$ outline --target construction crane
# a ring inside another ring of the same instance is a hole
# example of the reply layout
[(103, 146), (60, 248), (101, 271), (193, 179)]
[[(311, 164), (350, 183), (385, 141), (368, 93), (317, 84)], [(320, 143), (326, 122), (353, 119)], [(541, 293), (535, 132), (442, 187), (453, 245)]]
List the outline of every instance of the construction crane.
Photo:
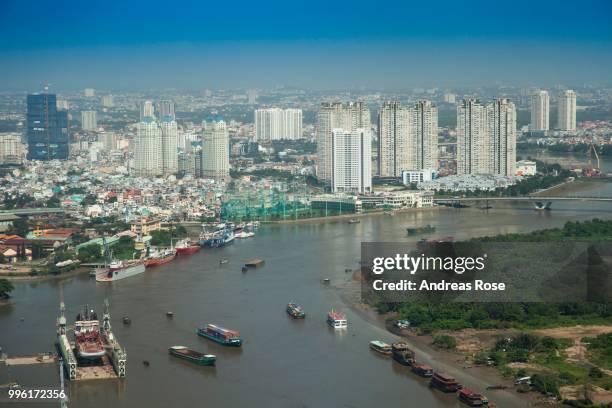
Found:
[[(591, 143), (590, 141), (587, 152), (588, 159), (588, 163), (589, 167), (593, 168), (593, 170), (599, 172), (601, 167), (600, 166), (600, 159), (595, 146), (592, 141)], [(592, 157), (594, 153), (597, 163), (596, 169), (592, 167)]]

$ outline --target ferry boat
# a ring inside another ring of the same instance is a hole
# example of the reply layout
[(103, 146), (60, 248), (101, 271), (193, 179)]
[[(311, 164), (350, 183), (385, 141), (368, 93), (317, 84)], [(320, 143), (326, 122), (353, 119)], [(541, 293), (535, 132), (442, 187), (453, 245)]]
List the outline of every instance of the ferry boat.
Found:
[(74, 325), (75, 347), (78, 357), (85, 359), (98, 359), (102, 357), (106, 354), (102, 337), (100, 333), (100, 324), (96, 314), (93, 310), (90, 311), (87, 305), (82, 312), (78, 314)]
[(398, 363), (406, 366), (410, 366), (414, 364), (415, 360), (415, 353), (410, 349), (406, 343), (401, 342), (397, 342), (392, 344), (391, 349), (392, 347), (392, 358)]
[(332, 328), (337, 329), (347, 328), (348, 324), (346, 316), (342, 313), (331, 310), (327, 315), (327, 322)]
[(304, 319), (305, 317), (305, 313), (302, 309), (301, 306), (295, 303), (289, 303), (286, 310), (289, 315), (293, 318), (296, 319)]
[(209, 339), (223, 345), (229, 346), (240, 347), (242, 344), (242, 340), (238, 331), (231, 330), (220, 327), (212, 324), (208, 324), (205, 328), (200, 328), (197, 330), (197, 334), (202, 337)]
[(208, 366), (214, 366), (216, 361), (216, 356), (211, 354), (203, 354), (199, 352), (195, 351), (184, 346), (171, 346), (168, 350), (171, 355), (178, 357), (199, 365)]
[(123, 279), (145, 272), (145, 264), (143, 260), (130, 260), (128, 261), (112, 261), (109, 265), (103, 272), (96, 275), (96, 281), (101, 282), (109, 282)]
[(179, 241), (176, 246), (176, 254), (179, 255), (186, 255), (195, 253), (199, 251), (200, 250), (200, 246), (195, 244), (192, 244), (188, 239), (184, 239)]
[(175, 259), (176, 255), (176, 249), (166, 249), (161, 251), (157, 249), (149, 254), (144, 260), (145, 267), (150, 267), (165, 264), (170, 262)]
[(452, 393), (450, 392), (456, 392), (463, 387), (456, 381), (454, 377), (446, 374), (435, 372), (431, 378), (430, 387), (436, 388), (444, 392)]
[(414, 363), (411, 368), (411, 371), (416, 374), (422, 377), (426, 377), (427, 378), (432, 377), (433, 373), (433, 368), (427, 365), (418, 363)]
[(391, 350), (391, 346), (388, 344), (384, 342), (377, 340), (373, 340), (375, 341), (371, 341), (369, 345), (372, 350), (377, 352), (386, 356), (390, 356), (392, 352)]
[(464, 388), (460, 390), (458, 395), (458, 399), (469, 406), (473, 407), (482, 406), (488, 406), (488, 399), (484, 396), (468, 388)]

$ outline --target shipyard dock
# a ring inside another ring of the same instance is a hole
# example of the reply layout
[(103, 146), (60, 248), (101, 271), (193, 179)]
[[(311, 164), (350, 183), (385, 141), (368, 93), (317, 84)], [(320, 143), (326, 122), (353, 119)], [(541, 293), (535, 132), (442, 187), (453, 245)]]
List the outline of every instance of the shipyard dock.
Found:
[(89, 359), (78, 358), (75, 352), (77, 345), (68, 338), (67, 321), (65, 315), (65, 306), (62, 301), (60, 307), (60, 315), (57, 320), (57, 340), (56, 345), (60, 356), (59, 360), (63, 366), (69, 380), (89, 380), (122, 378), (126, 377), (127, 360), (127, 355), (124, 349), (120, 345), (114, 335), (111, 328), (108, 302), (105, 300), (105, 307), (102, 322), (99, 333), (103, 341), (106, 352), (102, 357), (93, 360)]

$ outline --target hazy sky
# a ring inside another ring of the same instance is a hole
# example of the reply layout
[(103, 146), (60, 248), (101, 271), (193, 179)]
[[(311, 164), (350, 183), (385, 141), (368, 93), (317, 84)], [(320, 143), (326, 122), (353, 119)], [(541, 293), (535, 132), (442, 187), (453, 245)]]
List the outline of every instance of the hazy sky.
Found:
[(56, 89), (77, 89), (85, 87), (116, 89), (176, 88), (181, 89), (268, 87), (280, 84), (321, 89), (365, 87), (384, 89), (399, 89), (418, 86), (487, 85), (498, 83), (528, 85), (612, 83), (612, 0), (571, 2), (526, 0), (510, 1), (366, 1), (300, 0), (274, 1), (120, 1), (0, 0), (0, 89), (36, 91), (47, 80)]

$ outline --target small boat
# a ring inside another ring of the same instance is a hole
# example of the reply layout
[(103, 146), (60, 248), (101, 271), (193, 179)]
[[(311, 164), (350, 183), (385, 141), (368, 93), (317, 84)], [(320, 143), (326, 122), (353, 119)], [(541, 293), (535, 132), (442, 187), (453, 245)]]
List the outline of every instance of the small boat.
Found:
[(145, 367), (149, 367), (150, 366), (150, 362), (147, 360), (143, 360), (143, 362), (142, 362)]
[(496, 384), (494, 385), (490, 385), (485, 388), (488, 390), (501, 390), (509, 388), (505, 385), (501, 384)]
[(249, 269), (245, 266), (244, 265), (241, 269), (242, 272), (247, 272), (248, 270)]
[(392, 353), (391, 346), (388, 344), (384, 342), (378, 340), (374, 340), (369, 343), (369, 347), (374, 351), (386, 356), (390, 356)]
[(436, 228), (433, 226), (429, 224), (426, 225), (422, 227), (410, 227), (406, 228), (407, 234), (410, 235), (415, 235), (419, 233), (423, 233), (434, 232)]
[(199, 328), (196, 333), (200, 336), (216, 342), (223, 345), (229, 346), (240, 347), (242, 344), (242, 340), (238, 331), (231, 330), (227, 329), (212, 324), (208, 324), (203, 328)]
[(325, 278), (320, 281), (324, 284), (328, 284), (330, 283), (330, 279), (329, 278)]
[(427, 365), (418, 363), (414, 363), (411, 368), (411, 371), (420, 376), (428, 378), (428, 377), (432, 377), (433, 373), (433, 368)]
[(471, 407), (484, 406), (488, 405), (488, 399), (484, 396), (468, 388), (464, 388), (459, 391), (458, 398), (461, 401)]
[(204, 354), (190, 349), (184, 346), (173, 346), (168, 349), (170, 354), (175, 356), (186, 360), (199, 365), (208, 366), (214, 366), (216, 361), (216, 356), (211, 354)]
[(253, 232), (242, 231), (235, 234), (235, 238), (241, 239), (253, 237), (255, 236), (255, 233)]
[(463, 387), (455, 380), (455, 378), (449, 375), (442, 373), (435, 372), (432, 376), (430, 383), (430, 387), (439, 389), (440, 391), (449, 393), (452, 392), (456, 392)]
[(360, 220), (355, 218), (353, 218), (349, 220), (348, 223), (351, 224), (356, 224), (360, 223)]
[(351, 273), (352, 271), (352, 269), (348, 268), (346, 268), (345, 271), (345, 273)]
[(167, 313), (166, 311), (166, 315), (168, 318), (172, 318), (174, 315), (174, 313), (170, 311), (168, 311)]
[(305, 313), (302, 309), (301, 306), (295, 303), (292, 302), (287, 305), (286, 311), (292, 318), (297, 319), (304, 319), (305, 317)]
[(332, 327), (335, 329), (340, 329), (347, 328), (348, 324), (348, 322), (345, 314), (331, 310), (327, 315), (327, 323)]
[(131, 320), (128, 316), (124, 316), (122, 320), (123, 322), (123, 324), (127, 325), (131, 324)]
[(227, 259), (222, 259), (218, 262), (221, 264), (225, 264), (229, 263), (229, 260)]
[(407, 366), (413, 365), (415, 361), (415, 353), (410, 349), (406, 343), (401, 342), (397, 342), (392, 344), (391, 349), (392, 347), (392, 356), (394, 360), (400, 364)]

